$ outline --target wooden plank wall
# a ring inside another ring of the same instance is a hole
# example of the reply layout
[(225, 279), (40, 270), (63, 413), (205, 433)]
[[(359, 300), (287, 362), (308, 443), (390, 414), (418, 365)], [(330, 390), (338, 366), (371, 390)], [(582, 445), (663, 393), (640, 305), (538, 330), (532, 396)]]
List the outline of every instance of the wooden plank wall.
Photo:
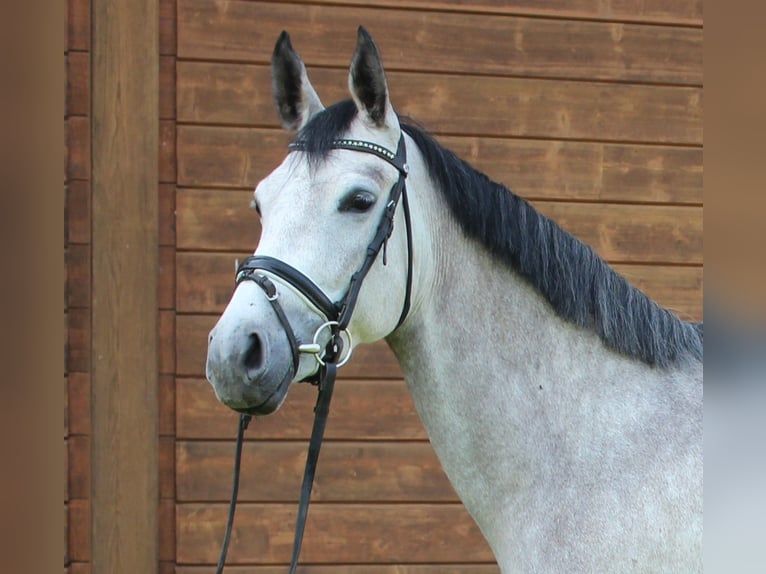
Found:
[[(436, 134), (443, 143), (526, 198), (588, 243), (638, 286), (686, 319), (702, 318), (702, 11), (699, 0), (552, 1), (541, 8), (534, 2), (379, 0), (371, 2), (282, 2), (177, 0), (176, 86), (175, 369), (176, 574), (212, 574), (222, 536), (229, 488), (236, 417), (217, 404), (204, 376), (206, 334), (229, 298), (234, 260), (251, 252), (258, 237), (257, 217), (247, 208), (254, 185), (282, 160), (288, 135), (279, 130), (271, 98), (268, 63), (275, 38), (287, 28), (325, 104), (347, 97), (346, 77), (357, 25), (365, 24), (382, 50), (394, 105)], [(444, 477), (413, 408), (391, 354), (382, 344), (361, 350), (342, 375), (330, 420), (302, 554), (306, 572), (414, 573), (497, 573), (491, 553)], [(313, 389), (299, 386), (278, 414), (254, 423), (248, 433), (236, 526), (229, 557), (235, 573), (268, 574), (285, 571), (289, 558), (299, 483), (310, 424)]]

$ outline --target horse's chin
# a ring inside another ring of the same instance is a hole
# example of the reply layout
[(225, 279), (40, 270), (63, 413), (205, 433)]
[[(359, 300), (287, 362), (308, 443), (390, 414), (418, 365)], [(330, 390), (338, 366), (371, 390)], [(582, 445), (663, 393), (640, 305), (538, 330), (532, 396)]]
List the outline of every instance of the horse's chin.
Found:
[(261, 398), (254, 400), (254, 397), (245, 397), (241, 396), (235, 399), (218, 396), (220, 402), (231, 409), (241, 414), (246, 414), (254, 416), (264, 416), (276, 412), (282, 405), (286, 399), (292, 378), (291, 373), (287, 373), (271, 392), (265, 399)]
[(271, 414), (279, 410), (286, 398), (287, 395), (286, 390), (280, 393), (276, 393), (260, 404), (255, 406), (241, 407), (230, 406), (231, 409), (241, 414), (245, 414), (255, 416), (263, 416)]

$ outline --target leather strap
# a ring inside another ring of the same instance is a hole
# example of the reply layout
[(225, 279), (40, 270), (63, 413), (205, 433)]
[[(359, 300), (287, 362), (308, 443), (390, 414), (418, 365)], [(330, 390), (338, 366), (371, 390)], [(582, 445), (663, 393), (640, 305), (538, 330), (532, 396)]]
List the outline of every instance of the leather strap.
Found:
[(252, 417), (246, 414), (240, 414), (235, 451), (235, 460), (233, 476), (233, 484), (225, 533), (217, 567), (216, 574), (222, 574), (230, 540), (237, 500), (240, 472), (242, 448), (243, 445), (244, 433)]
[(290, 574), (295, 574), (300, 553), (313, 483), (324, 433), (329, 412), (337, 371), (336, 363), (326, 361), (325, 365), (321, 367), (319, 391), (316, 404), (314, 408), (315, 417), (308, 449), (301, 490), (294, 537), (294, 543), (291, 557)]
[(259, 269), (269, 272), (282, 279), (297, 290), (320, 311), (328, 318), (336, 316), (339, 309), (311, 279), (290, 265), (278, 259), (262, 255), (254, 255), (243, 260), (238, 269), (236, 282), (239, 283), (243, 274), (252, 272)]

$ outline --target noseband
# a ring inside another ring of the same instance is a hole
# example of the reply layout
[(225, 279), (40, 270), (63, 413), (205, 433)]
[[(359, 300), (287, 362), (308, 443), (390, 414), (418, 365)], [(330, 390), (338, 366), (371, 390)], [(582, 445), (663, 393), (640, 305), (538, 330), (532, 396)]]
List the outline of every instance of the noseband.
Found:
[[(413, 267), (411, 221), (405, 181), (409, 170), (406, 160), (405, 141), (402, 133), (395, 153), (377, 144), (360, 140), (340, 139), (332, 141), (330, 148), (370, 153), (386, 161), (398, 170), (400, 176), (391, 189), (375, 234), (366, 250), (364, 262), (351, 277), (345, 295), (335, 303), (309, 278), (294, 267), (276, 258), (260, 255), (249, 256), (238, 267), (235, 278), (235, 286), (248, 279), (260, 286), (282, 325), (291, 349), (292, 359), (292, 381), (298, 370), (301, 353), (313, 354), (319, 365), (317, 371), (304, 380), (318, 386), (319, 390), (301, 491), (290, 570), (291, 574), (295, 572), (300, 551), (313, 481), (338, 367), (344, 365), (350, 359), (352, 342), (347, 330), (363, 281), (383, 248), (383, 264), (386, 265), (386, 245), (393, 231), (396, 208), (401, 197), (405, 222), (407, 245), (407, 273), (404, 302), (395, 330), (405, 321), (410, 309)], [(311, 343), (300, 343), (279, 301), (279, 294), (274, 283), (266, 273), (278, 278), (299, 293), (327, 319), (317, 330)], [(242, 444), (245, 430), (251, 418), (250, 414), (242, 414), (240, 418), (235, 455), (234, 482), (226, 531), (218, 564), (217, 574), (222, 574), (231, 533), (238, 488)], [(307, 151), (306, 141), (298, 140), (288, 145), (289, 151)], [(322, 353), (319, 337), (324, 329), (329, 329), (330, 339)], [(342, 357), (345, 337), (348, 350)]]

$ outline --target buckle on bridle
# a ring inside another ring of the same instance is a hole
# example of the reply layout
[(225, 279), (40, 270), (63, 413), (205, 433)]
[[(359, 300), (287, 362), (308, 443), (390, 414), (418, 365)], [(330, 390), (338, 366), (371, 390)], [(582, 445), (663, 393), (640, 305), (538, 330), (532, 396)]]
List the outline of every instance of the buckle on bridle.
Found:
[(335, 340), (334, 354), (342, 353), (345, 349), (346, 354), (334, 362), (338, 368), (342, 367), (350, 360), (353, 349), (353, 343), (351, 335), (346, 329), (337, 330), (333, 328), (339, 326), (338, 321), (327, 321), (319, 326), (314, 334), (312, 343), (299, 345), (298, 349), (300, 353), (312, 354), (319, 365), (324, 366), (326, 363), (325, 358), (328, 354), (322, 352), (322, 347), (319, 342), (319, 335), (325, 329), (330, 329), (332, 337), (331, 341)]

